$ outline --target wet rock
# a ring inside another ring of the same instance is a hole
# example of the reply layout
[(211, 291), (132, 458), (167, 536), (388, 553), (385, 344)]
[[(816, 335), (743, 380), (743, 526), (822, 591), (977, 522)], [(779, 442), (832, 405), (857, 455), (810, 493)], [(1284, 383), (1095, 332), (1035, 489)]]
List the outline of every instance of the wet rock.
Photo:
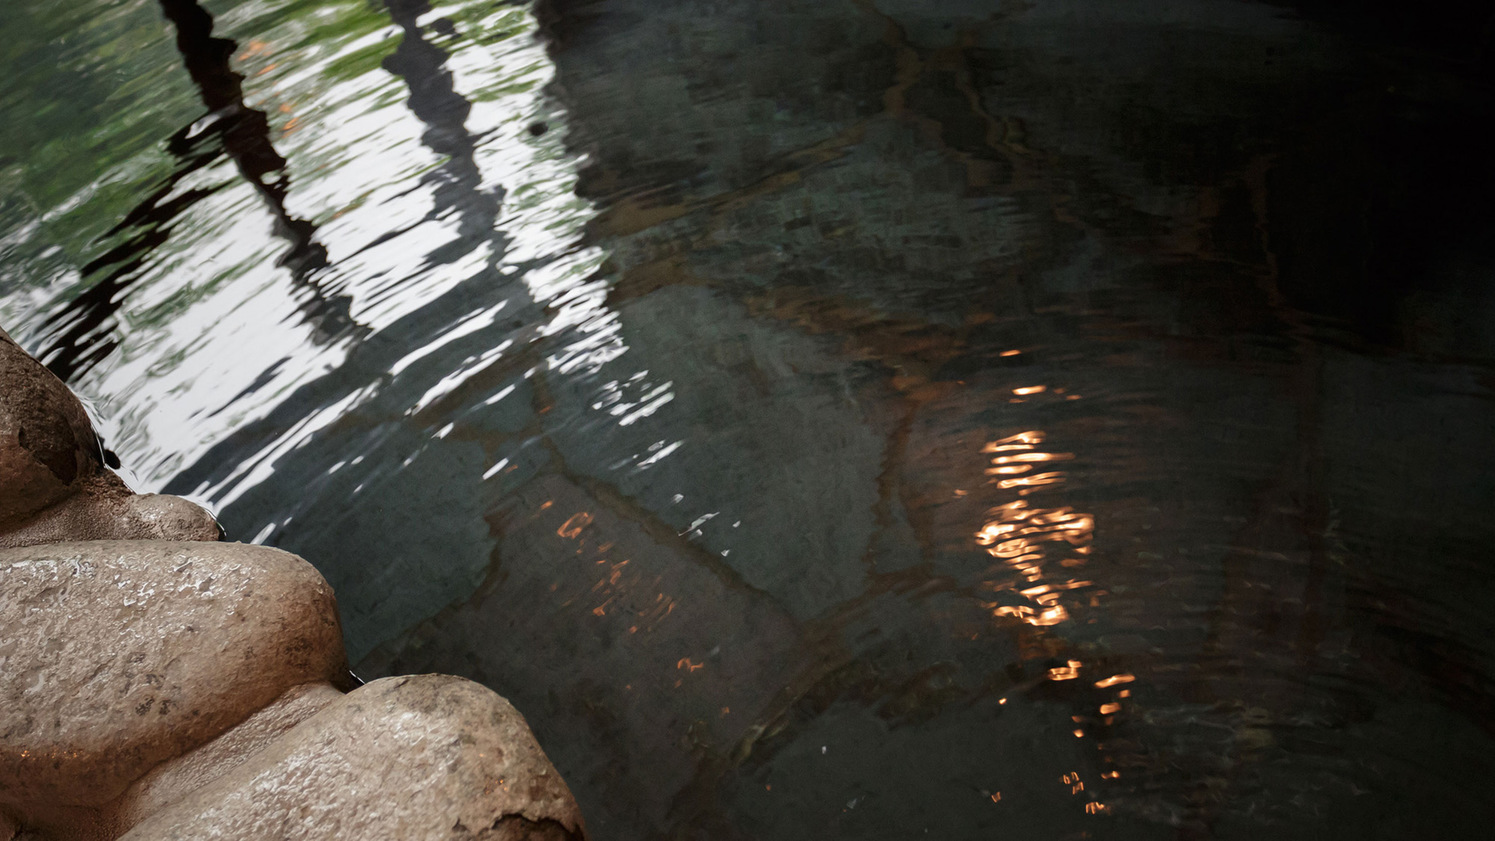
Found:
[(133, 539), (215, 541), (222, 535), (211, 513), (182, 498), (133, 494), (123, 481), (101, 464), (99, 443), (82, 404), (61, 381), (0, 330), (0, 549), (63, 541)]
[(326, 682), (295, 687), (238, 725), (199, 748), (159, 765), (134, 784), (118, 802), (103, 810), (97, 822), (118, 828), (112, 835), (117, 836), (158, 811), (216, 780), (256, 755), (276, 739), (329, 705), (343, 699), (343, 692)]
[(25, 352), (6, 334), (0, 331), (0, 530), (5, 530), (71, 494), (80, 483), (101, 471), (97, 441), (83, 406), (58, 378)]
[(568, 790), (533, 738), (522, 716), (502, 698), (482, 686), (455, 677), (429, 675), (378, 680), (327, 706), (224, 777), (145, 820), (122, 837), (131, 841), (178, 839), (415, 839), (547, 839), (577, 841), (585, 836), (578, 809)]
[(222, 535), (219, 525), (208, 511), (180, 497), (153, 494), (135, 495), (112, 473), (104, 471), (80, 484), (79, 492), (62, 500), (8, 531), (0, 531), (0, 549), (66, 541), (103, 540), (165, 540), (218, 541)]
[(153, 767), (210, 741), (299, 684), (339, 681), (347, 672), (332, 590), (306, 561), (278, 550), (237, 544), (148, 541), (69, 542), (0, 551), (0, 672), (7, 677), (0, 685), (0, 810), (18, 812), (22, 825), (46, 824), (49, 811), (92, 808), (111, 801)]

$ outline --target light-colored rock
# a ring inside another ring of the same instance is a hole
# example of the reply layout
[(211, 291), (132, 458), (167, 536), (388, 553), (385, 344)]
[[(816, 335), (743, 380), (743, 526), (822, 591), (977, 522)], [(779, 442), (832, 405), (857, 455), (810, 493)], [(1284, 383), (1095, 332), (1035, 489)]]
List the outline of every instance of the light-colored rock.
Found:
[(0, 332), (0, 531), (6, 530), (73, 493), (78, 484), (101, 471), (98, 443), (83, 406), (61, 381), (5, 334)]
[(0, 714), (0, 811), (10, 812), (24, 826), (47, 825), (49, 814), (107, 804), (153, 767), (209, 742), (299, 684), (342, 681), (346, 668), (335, 602), (329, 586), (307, 562), (279, 550), (238, 544), (152, 541), (71, 542), (0, 551)]
[(122, 837), (130, 841), (166, 841), (170, 839), (307, 839), (345, 839), (407, 841), (422, 839), (545, 839), (549, 841), (578, 841), (586, 836), (576, 803), (515, 709), (492, 691), (458, 677), (428, 675), (378, 680), (331, 704), (216, 781), (152, 816)]
[(67, 541), (102, 540), (165, 540), (216, 541), (222, 538), (222, 530), (210, 513), (190, 501), (170, 495), (134, 494), (112, 473), (105, 471), (80, 483), (79, 491), (7, 531), (0, 531), (0, 549)]
[(159, 765), (131, 787), (122, 798), (101, 816), (103, 822), (127, 829), (158, 811), (219, 778), (250, 759), (283, 734), (329, 705), (342, 699), (344, 693), (326, 682), (295, 687), (238, 725), (197, 749)]
[(466, 838), (576, 841), (585, 837), (576, 803), (515, 709), (486, 688), (455, 677), (387, 678), (345, 697), (337, 687), (348, 675), (336, 605), (329, 586), (313, 568), (293, 555), (264, 547), (219, 543), (221, 531), (209, 512), (179, 497), (135, 494), (101, 463), (99, 445), (83, 407), (61, 382), (0, 331), (0, 676), (0, 841), (103, 841), (168, 838)]
[[(16, 838), (20, 841), (113, 841), (140, 821), (225, 774), (259, 752), (273, 740), (342, 696), (343, 692), (326, 682), (296, 686), (244, 721), (196, 749), (158, 765), (111, 802), (86, 806), (58, 806), (54, 804), (35, 804), (23, 809), (28, 823)], [(6, 833), (4, 809), (0, 807), (0, 841), (12, 841)]]

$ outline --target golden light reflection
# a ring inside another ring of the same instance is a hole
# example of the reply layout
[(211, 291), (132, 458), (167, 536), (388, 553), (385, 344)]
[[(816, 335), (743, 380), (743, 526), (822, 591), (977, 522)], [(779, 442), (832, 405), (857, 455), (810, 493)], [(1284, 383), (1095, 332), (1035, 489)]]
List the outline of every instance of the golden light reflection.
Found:
[[(997, 617), (1014, 617), (1036, 628), (1055, 626), (1071, 618), (1070, 608), (1064, 603), (1064, 592), (1093, 586), (1093, 582), (1077, 577), (1052, 577), (1046, 568), (1051, 561), (1068, 570), (1083, 566), (1094, 531), (1094, 517), (1067, 506), (1047, 508), (1033, 506), (1025, 497), (1039, 489), (1064, 483), (1064, 471), (1033, 472), (1036, 466), (1071, 460), (1074, 454), (1049, 452), (1038, 449), (1045, 439), (1043, 431), (1029, 430), (985, 444), (981, 450), (992, 457), (986, 472), (1000, 491), (1016, 489), (1018, 498), (988, 510), (987, 521), (975, 535), (976, 542), (1014, 574), (1016, 579), (985, 581), (985, 586), (1004, 597), (982, 605)], [(1062, 668), (1050, 671), (1053, 679), (1070, 679), (1078, 675)]]
[(588, 512), (583, 511), (573, 515), (564, 522), (556, 531), (559, 536), (570, 539), (576, 538), (593, 519), (592, 515)]
[(1052, 668), (1048, 670), (1048, 678), (1055, 681), (1077, 679), (1079, 676), (1079, 671), (1082, 665), (1080, 661), (1074, 660), (1069, 660), (1066, 666)]

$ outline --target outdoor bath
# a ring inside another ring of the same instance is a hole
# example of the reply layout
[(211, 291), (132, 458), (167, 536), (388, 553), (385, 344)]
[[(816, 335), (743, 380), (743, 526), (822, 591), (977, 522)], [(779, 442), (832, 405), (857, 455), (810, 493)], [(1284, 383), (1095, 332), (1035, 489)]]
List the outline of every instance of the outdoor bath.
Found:
[(1495, 821), (1494, 637), (1495, 349), (1490, 155), (1489, 14), (1450, 0), (1413, 19), (1330, 3), (1233, 0), (540, 0), (13, 0), (0, 15), (0, 325), (86, 401), (117, 471), (136, 492), (179, 495), (213, 512), (229, 538), (304, 557), (335, 592), (347, 662), (362, 680), (441, 673), (486, 686), (520, 710), (599, 840), (1477, 838)]

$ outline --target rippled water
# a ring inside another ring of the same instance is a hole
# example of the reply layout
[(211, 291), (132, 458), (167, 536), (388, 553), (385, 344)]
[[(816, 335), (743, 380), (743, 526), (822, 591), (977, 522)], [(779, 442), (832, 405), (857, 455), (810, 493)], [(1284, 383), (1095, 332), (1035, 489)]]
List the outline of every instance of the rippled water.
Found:
[(438, 670), (476, 678), (516, 701), (573, 787), (598, 838), (1483, 838), (1495, 763), (1495, 580), (1487, 573), (1495, 527), (1495, 270), (1488, 139), (1491, 21), (1479, 5), (1453, 2), (1401, 19), (1325, 3), (900, 0), (547, 0), (539, 4), (405, 0), (11, 0), (0, 27), (0, 323), (86, 395), (135, 487), (186, 494), (217, 510), (231, 536), (303, 553), (337, 588), (351, 654), (364, 677)]

